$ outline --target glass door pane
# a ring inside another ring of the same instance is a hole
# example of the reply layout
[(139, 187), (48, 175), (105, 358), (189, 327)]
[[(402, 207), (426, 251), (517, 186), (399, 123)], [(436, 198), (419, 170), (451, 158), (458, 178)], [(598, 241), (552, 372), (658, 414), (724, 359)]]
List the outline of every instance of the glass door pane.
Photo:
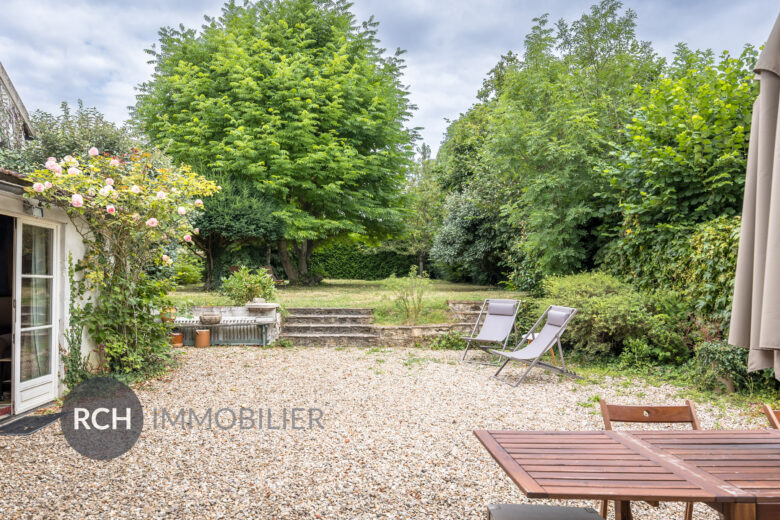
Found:
[(51, 290), (52, 280), (48, 278), (31, 278), (23, 277), (21, 291), (21, 328), (38, 327), (52, 324), (51, 317)]
[(49, 374), (51, 373), (51, 328), (33, 330), (25, 331), (21, 332), (20, 380), (22, 382)]
[(52, 275), (52, 229), (27, 225), (23, 225), (24, 230), (22, 237), (22, 275)]
[(52, 293), (53, 289), (53, 229), (23, 224), (21, 240), (20, 341), (20, 378), (21, 382), (51, 374), (53, 339)]

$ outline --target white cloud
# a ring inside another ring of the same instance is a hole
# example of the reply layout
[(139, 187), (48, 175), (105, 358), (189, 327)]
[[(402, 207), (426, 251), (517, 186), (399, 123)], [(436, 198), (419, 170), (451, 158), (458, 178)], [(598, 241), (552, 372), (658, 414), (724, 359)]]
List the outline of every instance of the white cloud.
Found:
[[(109, 119), (121, 123), (127, 116), (127, 106), (135, 103), (135, 86), (149, 78), (151, 70), (145, 50), (155, 41), (160, 26), (200, 27), (204, 14), (218, 15), (222, 0), (102, 0), (76, 0), (65, 2), (54, 0), (4, 0), (0, 22), (0, 57), (29, 110), (56, 111), (61, 101), (74, 102), (79, 98), (103, 111)], [(524, 35), (529, 31), (534, 17), (549, 11), (551, 20), (576, 18), (597, 0), (535, 0), (427, 0), (357, 0), (353, 10), (361, 22), (373, 13), (380, 22), (379, 36), (384, 47), (408, 49), (405, 82), (411, 86), (411, 101), (419, 106), (411, 125), (424, 127), (423, 139), (436, 150), (446, 127), (445, 118), (454, 119), (472, 104), (484, 77), (500, 57), (510, 49), (521, 53)], [(691, 47), (738, 52), (746, 42), (760, 45), (768, 35), (777, 14), (777, 7), (763, 0), (727, 1), (691, 1), (663, 0), (651, 2), (632, 0), (624, 2), (638, 12), (638, 34), (642, 39), (651, 40), (661, 55), (670, 55), (678, 41), (687, 41)]]

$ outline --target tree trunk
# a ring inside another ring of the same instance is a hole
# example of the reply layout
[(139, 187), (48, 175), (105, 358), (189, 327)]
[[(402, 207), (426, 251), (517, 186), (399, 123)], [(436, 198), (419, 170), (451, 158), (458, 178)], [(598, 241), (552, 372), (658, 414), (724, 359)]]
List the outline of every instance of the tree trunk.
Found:
[(298, 264), (298, 272), (300, 280), (307, 281), (308, 267), (308, 254), (307, 256), (308, 251), (309, 241), (304, 239), (300, 242), (300, 246), (297, 248)]
[(421, 251), (421, 252), (418, 253), (418, 275), (421, 276), (423, 272), (424, 268), (424, 259), (425, 253)]
[(279, 253), (282, 264), (289, 281), (292, 284), (297, 284), (300, 280), (299, 273), (289, 256), (287, 239), (282, 238), (279, 243)]

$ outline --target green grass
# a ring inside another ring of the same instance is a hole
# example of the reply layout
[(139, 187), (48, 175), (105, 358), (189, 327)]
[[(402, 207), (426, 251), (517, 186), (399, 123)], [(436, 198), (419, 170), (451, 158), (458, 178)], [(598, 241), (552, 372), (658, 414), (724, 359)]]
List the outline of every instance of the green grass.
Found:
[[(583, 378), (575, 381), (582, 385), (602, 384), (605, 377), (622, 377), (627, 379), (618, 384), (622, 387), (633, 387), (635, 382), (653, 386), (670, 385), (671, 389), (670, 398), (691, 399), (696, 402), (705, 402), (719, 407), (734, 406), (745, 410), (758, 418), (760, 405), (764, 403), (780, 403), (776, 394), (767, 390), (759, 390), (752, 392), (722, 393), (714, 389), (706, 389), (701, 386), (700, 375), (690, 364), (677, 366), (667, 365), (661, 366), (649, 365), (641, 368), (621, 366), (618, 361), (570, 359), (575, 372)], [(640, 398), (644, 396), (644, 392), (633, 394)]]
[[(392, 293), (382, 286), (382, 281), (340, 280), (329, 279), (316, 286), (283, 286), (279, 288), (280, 303), (286, 308), (301, 307), (369, 307), (374, 309), (374, 322), (380, 324), (404, 324), (406, 319), (402, 312), (396, 307)], [(449, 321), (447, 300), (466, 300), (481, 301), (487, 298), (516, 298), (520, 296), (519, 292), (506, 291), (499, 288), (433, 280), (430, 291), (423, 299), (423, 310), (416, 324), (444, 323)], [(228, 299), (215, 292), (205, 292), (195, 287), (187, 286), (173, 293), (171, 297), (180, 311), (192, 305), (228, 305)]]

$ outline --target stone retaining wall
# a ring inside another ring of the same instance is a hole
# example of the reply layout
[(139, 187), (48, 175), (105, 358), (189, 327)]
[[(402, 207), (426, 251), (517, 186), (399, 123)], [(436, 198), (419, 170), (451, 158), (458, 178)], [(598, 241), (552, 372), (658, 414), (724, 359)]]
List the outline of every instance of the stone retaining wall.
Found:
[(465, 323), (455, 323), (453, 324), (440, 324), (418, 325), (403, 326), (387, 325), (374, 325), (373, 328), (377, 336), (375, 343), (379, 345), (394, 346), (414, 346), (416, 343), (431, 339), (438, 336), (453, 332), (460, 334), (468, 334), (473, 327), (473, 324)]

